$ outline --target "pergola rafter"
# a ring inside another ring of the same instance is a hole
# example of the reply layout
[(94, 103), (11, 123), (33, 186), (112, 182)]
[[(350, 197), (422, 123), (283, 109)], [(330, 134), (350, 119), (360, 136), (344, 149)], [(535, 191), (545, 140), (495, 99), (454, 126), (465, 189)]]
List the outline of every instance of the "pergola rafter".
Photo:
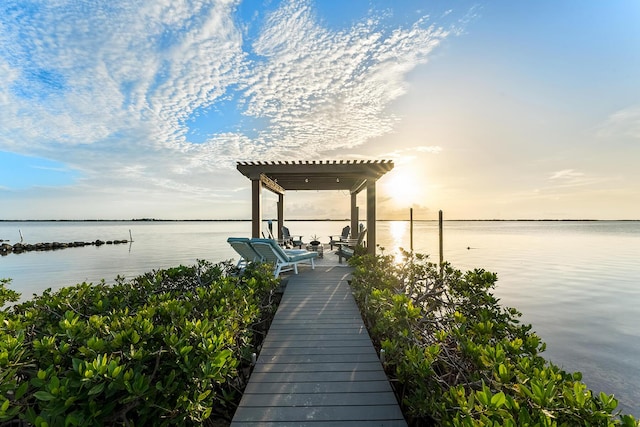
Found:
[(386, 173), (394, 168), (393, 161), (343, 161), (251, 162), (237, 162), (237, 168), (241, 173), (252, 181), (252, 237), (260, 237), (262, 217), (261, 212), (261, 191), (264, 187), (278, 195), (278, 235), (281, 239), (282, 228), (284, 221), (284, 195), (287, 190), (345, 190), (351, 193), (351, 230), (357, 230), (359, 218), (356, 203), (356, 195), (366, 188), (367, 192), (367, 239), (369, 251), (375, 252), (376, 194), (375, 182)]

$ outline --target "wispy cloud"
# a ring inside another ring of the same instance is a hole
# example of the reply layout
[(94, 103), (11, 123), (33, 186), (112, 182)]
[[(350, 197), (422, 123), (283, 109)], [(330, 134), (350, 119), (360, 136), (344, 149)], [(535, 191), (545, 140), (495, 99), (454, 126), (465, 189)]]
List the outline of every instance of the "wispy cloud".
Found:
[(640, 106), (633, 106), (620, 110), (610, 115), (603, 124), (596, 128), (596, 133), (599, 137), (606, 138), (609, 142), (613, 138), (631, 138), (635, 140), (640, 139)]
[(393, 160), (398, 164), (411, 163), (418, 155), (429, 154), (439, 154), (443, 150), (441, 146), (415, 146), (412, 147), (397, 149), (391, 152), (385, 153), (380, 157)]
[[(0, 44), (9, 47), (0, 52), (0, 150), (43, 156), (64, 162), (71, 168), (82, 172), (87, 180), (103, 182), (105, 176), (121, 175), (136, 178), (135, 185), (153, 185), (173, 190), (202, 189), (185, 177), (194, 177), (232, 167), (236, 160), (251, 159), (313, 158), (331, 150), (354, 147), (392, 130), (398, 118), (386, 110), (391, 102), (406, 92), (406, 74), (426, 61), (431, 51), (450, 33), (422, 18), (405, 28), (387, 28), (381, 20), (370, 16), (349, 28), (338, 31), (324, 27), (309, 1), (286, 1), (269, 15), (255, 38), (249, 41), (235, 14), (239, 1), (225, 0), (200, 1), (190, 0), (83, 2), (64, 0), (31, 3), (9, 0), (0, 5)], [(189, 140), (189, 120), (218, 102), (234, 98), (242, 116), (252, 119), (255, 127), (232, 132), (211, 130), (205, 142), (197, 145)]]
[(320, 151), (354, 147), (372, 138), (390, 131), (398, 118), (385, 111), (389, 103), (404, 93), (406, 89), (404, 79), (407, 73), (419, 64), (425, 62), (428, 54), (448, 34), (444, 30), (427, 26), (421, 20), (408, 29), (386, 32), (372, 19), (343, 32), (331, 32), (318, 24), (309, 5), (292, 2), (271, 16), (261, 36), (254, 44), (253, 49), (265, 61), (253, 63), (252, 73), (244, 86), (248, 97), (247, 114), (269, 118), (272, 127), (264, 138), (266, 144), (279, 142), (272, 155), (279, 156), (302, 148), (309, 155)]
[(606, 177), (588, 174), (572, 169), (566, 169), (553, 172), (548, 176), (547, 182), (549, 187), (557, 189), (559, 188), (582, 187), (591, 186), (609, 181), (615, 180), (620, 178)]
[(442, 147), (440, 146), (420, 146), (415, 149), (419, 152), (429, 153), (434, 154), (438, 154), (442, 152)]
[(60, 172), (65, 173), (72, 172), (72, 170), (68, 168), (64, 167), (50, 167), (46, 166), (34, 165), (35, 166), (31, 166), (31, 168), (41, 170), (53, 172)]
[(566, 169), (554, 172), (549, 176), (549, 180), (573, 181), (578, 180), (584, 177), (584, 173), (576, 171), (572, 169)]

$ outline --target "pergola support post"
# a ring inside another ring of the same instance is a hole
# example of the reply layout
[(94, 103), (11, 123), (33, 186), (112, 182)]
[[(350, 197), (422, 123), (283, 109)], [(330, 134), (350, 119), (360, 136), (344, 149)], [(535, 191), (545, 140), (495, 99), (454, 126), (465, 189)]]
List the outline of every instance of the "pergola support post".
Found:
[(367, 253), (375, 255), (376, 249), (376, 186), (374, 180), (368, 180), (367, 185)]
[(252, 237), (257, 238), (261, 237), (262, 210), (261, 201), (262, 183), (260, 179), (251, 179), (252, 187)]
[(277, 232), (278, 240), (282, 242), (283, 234), (282, 230), (284, 225), (284, 194), (278, 194), (277, 213)]
[(351, 238), (358, 238), (358, 233), (359, 211), (357, 205), (357, 193), (351, 193), (351, 214), (350, 218), (351, 222), (350, 226), (351, 228)]

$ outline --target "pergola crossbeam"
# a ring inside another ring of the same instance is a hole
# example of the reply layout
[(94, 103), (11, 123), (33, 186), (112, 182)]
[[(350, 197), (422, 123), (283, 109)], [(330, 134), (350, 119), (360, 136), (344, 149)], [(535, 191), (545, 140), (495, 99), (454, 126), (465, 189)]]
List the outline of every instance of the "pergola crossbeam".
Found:
[(263, 186), (274, 193), (280, 195), (284, 195), (285, 191), (286, 190), (282, 187), (275, 181), (270, 178), (264, 174), (260, 174), (260, 180)]

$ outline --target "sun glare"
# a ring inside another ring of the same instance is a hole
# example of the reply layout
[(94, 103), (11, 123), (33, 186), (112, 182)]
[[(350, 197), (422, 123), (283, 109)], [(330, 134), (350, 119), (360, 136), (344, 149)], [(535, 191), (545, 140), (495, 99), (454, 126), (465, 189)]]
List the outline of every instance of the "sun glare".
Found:
[(400, 206), (411, 206), (414, 204), (419, 202), (422, 192), (422, 186), (418, 177), (403, 171), (399, 171), (390, 175), (384, 187), (387, 195), (391, 198), (395, 205)]

